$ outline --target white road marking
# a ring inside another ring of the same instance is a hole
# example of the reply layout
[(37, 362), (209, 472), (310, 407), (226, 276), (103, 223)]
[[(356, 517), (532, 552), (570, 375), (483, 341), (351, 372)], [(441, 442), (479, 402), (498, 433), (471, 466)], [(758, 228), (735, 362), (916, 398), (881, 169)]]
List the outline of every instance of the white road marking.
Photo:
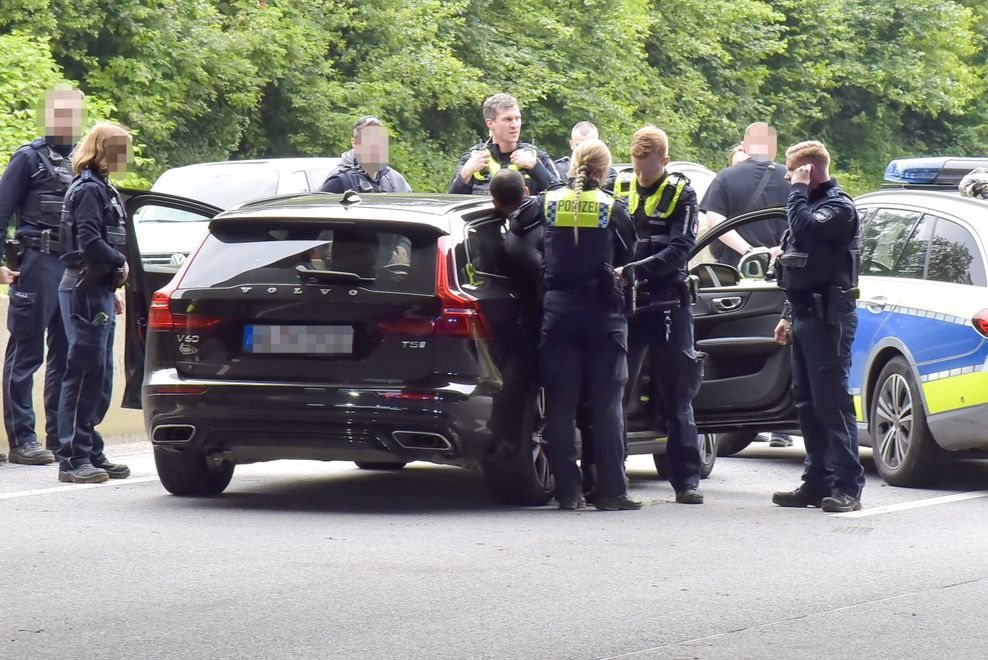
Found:
[(56, 487), (13, 492), (11, 493), (0, 493), (0, 500), (12, 499), (70, 491), (76, 491), (86, 489), (107, 487), (114, 486), (124, 486), (132, 484), (151, 482), (159, 480), (157, 476), (148, 476), (146, 477), (138, 477), (132, 478), (111, 480), (107, 482), (96, 484), (72, 484)]
[(861, 518), (870, 516), (897, 512), (955, 502), (988, 497), (988, 490), (983, 490), (918, 500), (890, 505), (863, 509), (859, 511), (834, 514), (831, 517), (850, 518)]

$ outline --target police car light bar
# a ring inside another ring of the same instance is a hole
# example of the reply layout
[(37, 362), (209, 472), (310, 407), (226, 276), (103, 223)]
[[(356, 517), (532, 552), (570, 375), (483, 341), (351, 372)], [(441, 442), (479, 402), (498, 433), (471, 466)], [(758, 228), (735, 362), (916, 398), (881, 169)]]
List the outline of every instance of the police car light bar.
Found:
[(938, 186), (957, 186), (963, 177), (977, 167), (988, 167), (988, 158), (970, 157), (928, 157), (891, 160), (884, 173), (884, 180), (890, 183), (911, 185)]

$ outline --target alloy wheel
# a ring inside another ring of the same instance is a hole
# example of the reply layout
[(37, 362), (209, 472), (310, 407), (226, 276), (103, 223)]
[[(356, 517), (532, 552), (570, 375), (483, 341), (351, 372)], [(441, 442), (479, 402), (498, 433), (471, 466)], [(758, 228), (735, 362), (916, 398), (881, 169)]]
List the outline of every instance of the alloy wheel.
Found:
[(913, 400), (908, 383), (902, 375), (894, 373), (883, 383), (878, 395), (876, 411), (876, 427), (877, 450), (886, 466), (892, 469), (898, 468), (906, 456), (912, 435), (913, 421)]

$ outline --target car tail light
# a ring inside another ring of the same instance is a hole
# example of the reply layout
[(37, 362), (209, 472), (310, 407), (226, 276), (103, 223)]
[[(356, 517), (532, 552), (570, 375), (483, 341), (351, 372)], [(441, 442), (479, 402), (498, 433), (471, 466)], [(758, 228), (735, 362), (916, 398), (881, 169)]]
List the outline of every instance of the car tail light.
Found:
[(431, 318), (399, 318), (380, 321), (377, 325), (381, 332), (385, 334), (420, 337), (425, 336), (431, 336), (435, 330), (435, 320)]
[(988, 309), (983, 309), (975, 315), (972, 319), (973, 324), (976, 330), (988, 338)]
[(180, 332), (191, 332), (200, 331), (212, 328), (220, 324), (222, 319), (215, 317), (186, 313), (173, 313), (170, 308), (170, 298), (176, 287), (177, 277), (170, 284), (154, 293), (151, 300), (148, 319), (148, 327), (149, 331)]
[(438, 238), (436, 274), (436, 292), (441, 304), (440, 314), (435, 320), (434, 334), (444, 336), (475, 338), (489, 338), (490, 334), (487, 322), (474, 298), (454, 290), (452, 274), (450, 267), (452, 240), (448, 235)]

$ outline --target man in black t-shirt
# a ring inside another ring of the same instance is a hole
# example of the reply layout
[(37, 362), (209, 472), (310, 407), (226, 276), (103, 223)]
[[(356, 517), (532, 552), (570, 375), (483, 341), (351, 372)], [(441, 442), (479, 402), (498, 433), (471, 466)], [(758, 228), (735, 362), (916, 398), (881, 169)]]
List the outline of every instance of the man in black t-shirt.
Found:
[[(773, 162), (777, 148), (775, 129), (763, 122), (755, 122), (746, 129), (742, 147), (748, 158), (738, 164), (721, 170), (710, 185), (700, 205), (700, 210), (706, 213), (708, 225), (711, 229), (724, 220), (755, 210), (786, 206), (790, 185), (785, 179), (786, 168)], [(786, 223), (783, 213), (777, 220), (757, 222), (727, 233), (711, 246), (712, 253), (722, 263), (737, 266), (742, 256), (754, 248), (763, 247), (773, 249), (773, 257), (777, 254)]]

